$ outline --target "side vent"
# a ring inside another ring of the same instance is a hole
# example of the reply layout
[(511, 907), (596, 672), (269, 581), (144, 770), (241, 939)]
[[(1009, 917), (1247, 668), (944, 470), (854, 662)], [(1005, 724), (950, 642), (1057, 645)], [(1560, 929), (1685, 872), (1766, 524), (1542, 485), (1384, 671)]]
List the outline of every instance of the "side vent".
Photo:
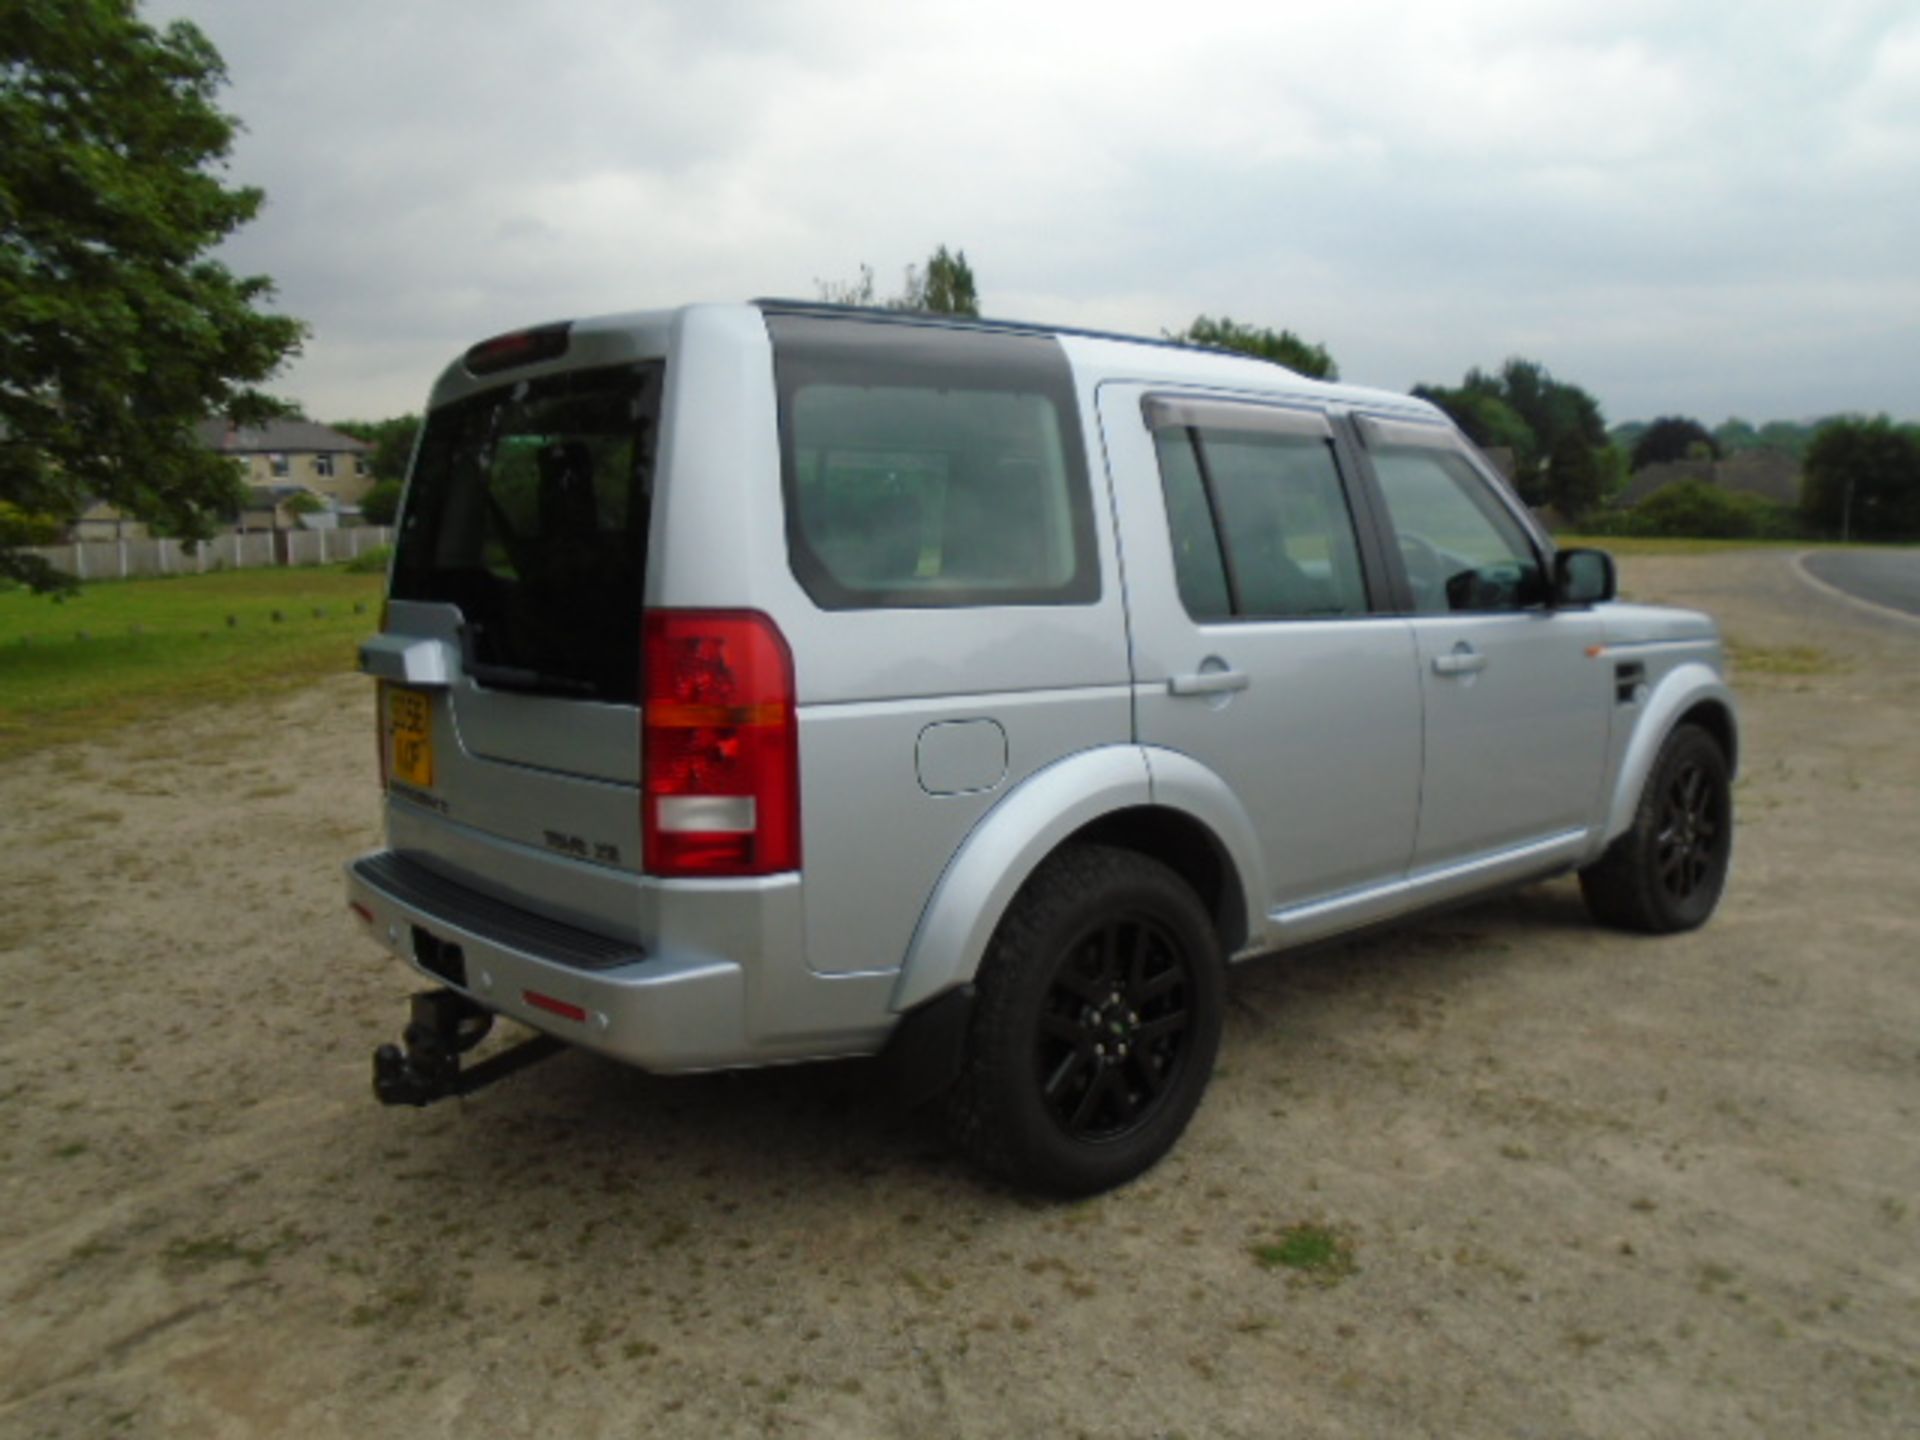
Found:
[(1645, 668), (1643, 663), (1635, 661), (1617, 664), (1615, 668), (1616, 690), (1616, 702), (1623, 705), (1635, 703), (1638, 689), (1645, 681)]

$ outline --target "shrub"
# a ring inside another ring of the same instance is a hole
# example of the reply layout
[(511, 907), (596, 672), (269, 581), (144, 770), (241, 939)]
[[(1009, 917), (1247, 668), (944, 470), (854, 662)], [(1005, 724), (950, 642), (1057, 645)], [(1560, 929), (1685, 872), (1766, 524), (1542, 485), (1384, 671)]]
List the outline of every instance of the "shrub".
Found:
[(361, 499), (360, 506), (363, 518), (369, 524), (383, 526), (392, 525), (397, 514), (403, 489), (402, 482), (395, 480), (383, 480), (371, 487)]
[(1684, 480), (1661, 488), (1619, 517), (1619, 528), (1606, 532), (1651, 537), (1738, 539), (1788, 538), (1797, 533), (1796, 517), (1789, 508), (1755, 495), (1733, 492), (1700, 480)]
[(345, 563), (344, 570), (349, 573), (362, 574), (376, 573), (384, 574), (388, 568), (392, 554), (392, 546), (377, 546), (362, 552), (357, 556)]

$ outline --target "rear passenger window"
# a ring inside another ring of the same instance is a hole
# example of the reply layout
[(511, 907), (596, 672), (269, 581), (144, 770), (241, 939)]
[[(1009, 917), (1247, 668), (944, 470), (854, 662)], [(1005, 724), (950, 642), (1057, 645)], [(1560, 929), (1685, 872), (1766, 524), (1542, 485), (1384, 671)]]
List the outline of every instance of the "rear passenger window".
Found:
[(1156, 437), (1178, 582), (1183, 603), (1194, 619), (1322, 617), (1365, 614), (1368, 604), (1355, 530), (1329, 440), (1315, 436), (1183, 426), (1157, 430)]
[(796, 576), (815, 601), (828, 609), (1084, 603), (1098, 598), (1099, 578), (1076, 407), (1066, 362), (1052, 338), (907, 324), (773, 315), (790, 554)]

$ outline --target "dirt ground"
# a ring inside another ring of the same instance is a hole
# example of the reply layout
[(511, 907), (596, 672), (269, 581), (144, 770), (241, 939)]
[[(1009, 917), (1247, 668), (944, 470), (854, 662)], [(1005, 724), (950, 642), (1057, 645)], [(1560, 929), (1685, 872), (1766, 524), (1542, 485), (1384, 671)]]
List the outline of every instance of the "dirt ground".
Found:
[[(368, 1049), (397, 1031), (412, 980), (363, 941), (343, 907), (339, 863), (377, 840), (370, 696), (353, 678), (9, 764), (0, 782), (0, 1436), (732, 1435), (857, 1436), (1865, 1436), (1920, 1435), (1920, 628), (1875, 619), (1804, 586), (1779, 552), (1627, 561), (1632, 593), (1713, 609), (1740, 650), (1746, 741), (1735, 877), (1717, 920), (1695, 936), (1646, 941), (1591, 928), (1568, 880), (1359, 945), (1237, 971), (1220, 1072), (1185, 1142), (1142, 1182), (1087, 1204), (1038, 1204), (982, 1183), (944, 1150), (935, 1122), (892, 1113), (878, 1072), (862, 1063), (693, 1079), (656, 1079), (571, 1053), (472, 1099), (419, 1112), (379, 1109), (368, 1094)], [(1315, 1276), (1263, 1263), (1258, 1251), (1304, 1221), (1334, 1232), (1353, 1264)]]

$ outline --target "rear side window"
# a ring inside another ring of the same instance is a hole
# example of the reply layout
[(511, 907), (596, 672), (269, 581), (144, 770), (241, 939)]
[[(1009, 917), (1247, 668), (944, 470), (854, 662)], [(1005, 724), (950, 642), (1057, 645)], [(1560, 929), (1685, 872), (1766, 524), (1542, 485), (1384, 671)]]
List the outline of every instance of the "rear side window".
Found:
[(648, 364), (573, 372), (502, 386), (437, 410), (429, 416), (409, 488), (398, 541), (391, 594), (395, 599), (456, 604), (466, 620), (463, 638), (467, 672), (481, 684), (628, 704), (637, 698), (640, 624), (663, 366)]
[(1177, 580), (1183, 604), (1194, 619), (1305, 618), (1366, 614), (1369, 609), (1355, 529), (1328, 438), (1200, 426), (1157, 428), (1155, 438), (1166, 499)]
[(775, 344), (789, 548), (793, 571), (814, 602), (828, 609), (1089, 603), (1101, 594), (1087, 479), (1070, 371), (1052, 338), (907, 324), (774, 314), (767, 319)]

